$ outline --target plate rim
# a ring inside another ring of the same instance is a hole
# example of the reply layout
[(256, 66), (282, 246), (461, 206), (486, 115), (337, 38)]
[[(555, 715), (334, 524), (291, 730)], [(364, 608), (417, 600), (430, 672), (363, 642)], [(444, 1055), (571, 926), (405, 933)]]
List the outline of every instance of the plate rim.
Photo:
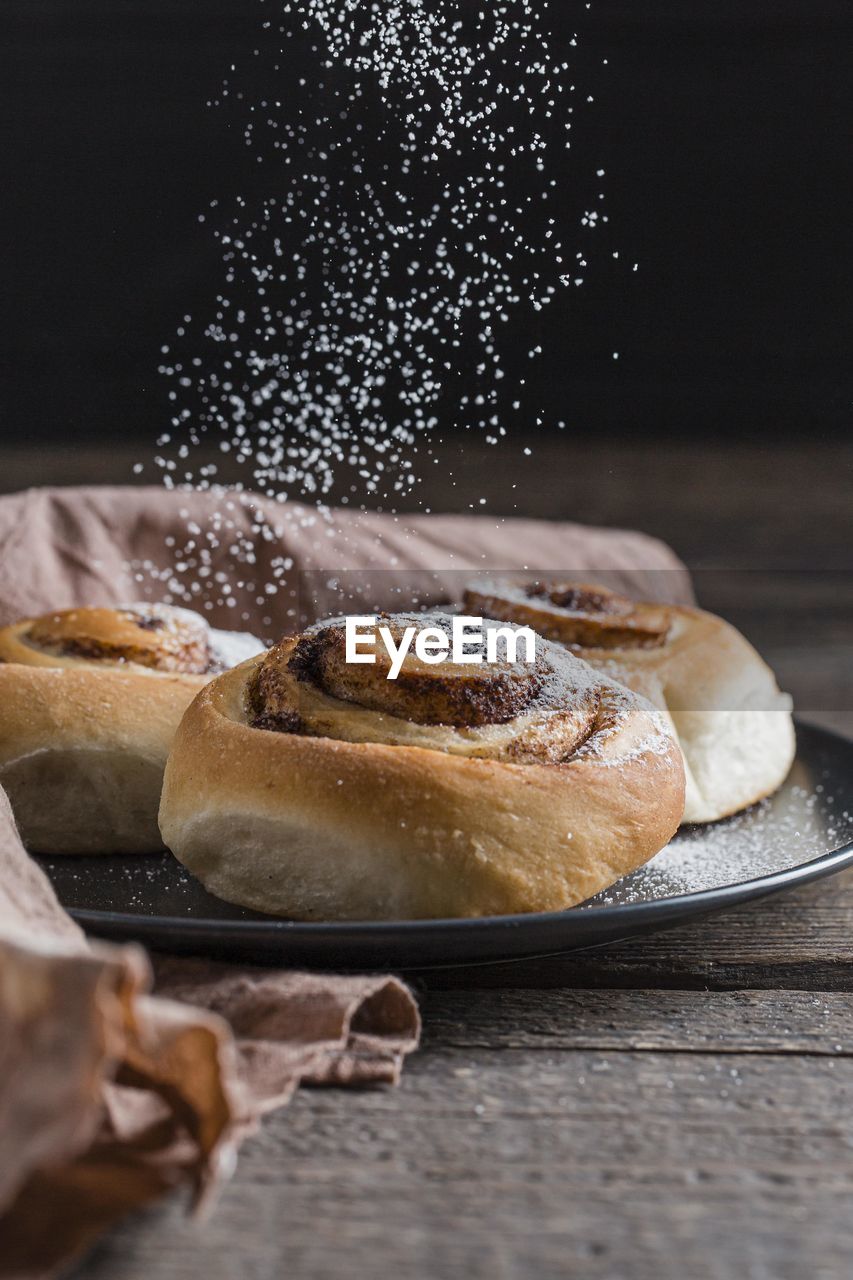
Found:
[[(558, 911), (475, 917), (443, 917), (411, 920), (319, 921), (311, 922), (267, 917), (247, 920), (190, 916), (171, 916), (82, 908), (65, 908), (78, 924), (95, 932), (100, 928), (126, 928), (128, 938), (177, 931), (200, 938), (213, 932), (224, 941), (237, 943), (264, 935), (266, 939), (331, 941), (340, 944), (389, 942), (403, 934), (415, 941), (458, 933), (470, 942), (494, 932), (537, 927), (549, 932), (579, 914), (593, 915), (603, 931), (618, 921), (628, 937), (633, 922), (637, 932), (644, 932), (659, 919), (664, 923), (675, 915), (679, 920), (705, 914), (836, 873), (853, 863), (853, 838), (842, 845), (796, 865), (742, 881), (636, 903), (621, 903), (591, 908), (581, 904)], [(853, 740), (834, 730), (805, 722), (794, 716), (797, 734), (804, 733), (837, 749), (839, 745), (853, 753)]]

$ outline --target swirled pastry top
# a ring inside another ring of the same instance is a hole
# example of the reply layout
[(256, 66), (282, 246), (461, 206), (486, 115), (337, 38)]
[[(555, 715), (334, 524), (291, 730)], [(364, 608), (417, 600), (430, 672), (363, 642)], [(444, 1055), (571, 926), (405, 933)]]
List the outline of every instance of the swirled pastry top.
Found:
[[(625, 734), (624, 752), (668, 750), (670, 740), (661, 718), (643, 701), (655, 731), (641, 743), (625, 729), (639, 698), (593, 670), (566, 650), (537, 636), (535, 660), (508, 663), (499, 641), (496, 661), (490, 663), (483, 652), (473, 651), (470, 662), (422, 662), (410, 648), (395, 679), (387, 679), (391, 660), (377, 643), (375, 664), (346, 663), (344, 618), (317, 623), (300, 637), (286, 637), (256, 664), (247, 682), (245, 714), (248, 724), (258, 729), (354, 742), (419, 747), (465, 756), (519, 763), (559, 764), (585, 751), (594, 752), (606, 736)], [(379, 618), (397, 642), (406, 627), (438, 631), (450, 640), (453, 617), (436, 612), (428, 614), (397, 614)]]
[(790, 699), (779, 691), (774, 674), (743, 635), (727, 621), (695, 607), (632, 601), (602, 587), (535, 582), (528, 585), (487, 579), (472, 585), (464, 594), (464, 607), (472, 612), (479, 607), (491, 607), (495, 615), (512, 622), (546, 629), (549, 635), (599, 671), (646, 696), (670, 712), (726, 712), (744, 709), (790, 711)]
[(162, 604), (142, 603), (116, 607), (84, 607), (56, 611), (0, 629), (0, 662), (36, 666), (63, 667), (95, 664), (105, 668), (139, 668), (151, 674), (163, 673), (210, 677), (263, 650), (263, 644), (250, 634), (215, 631), (194, 611)]
[(566, 646), (578, 648), (650, 648), (662, 645), (667, 639), (672, 623), (673, 611), (665, 606), (635, 602), (603, 587), (581, 583), (536, 581), (524, 584), (502, 581), (485, 580), (474, 584), (464, 592), (464, 605), (467, 611), (530, 626), (541, 634)]

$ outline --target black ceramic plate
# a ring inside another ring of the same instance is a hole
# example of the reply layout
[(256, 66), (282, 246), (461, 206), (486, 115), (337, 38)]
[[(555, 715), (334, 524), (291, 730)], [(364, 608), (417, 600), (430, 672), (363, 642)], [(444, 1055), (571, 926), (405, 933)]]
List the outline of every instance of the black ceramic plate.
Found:
[(798, 755), (790, 776), (777, 794), (740, 815), (709, 826), (682, 829), (668, 847), (643, 868), (586, 904), (563, 912), (458, 920), (308, 924), (277, 919), (236, 908), (209, 895), (169, 854), (147, 857), (41, 858), (63, 902), (90, 933), (117, 940), (137, 940), (153, 948), (316, 968), (413, 968), (488, 962), (563, 952), (597, 945), (680, 924), (694, 917), (824, 876), (853, 863), (853, 743), (822, 729), (798, 725)]

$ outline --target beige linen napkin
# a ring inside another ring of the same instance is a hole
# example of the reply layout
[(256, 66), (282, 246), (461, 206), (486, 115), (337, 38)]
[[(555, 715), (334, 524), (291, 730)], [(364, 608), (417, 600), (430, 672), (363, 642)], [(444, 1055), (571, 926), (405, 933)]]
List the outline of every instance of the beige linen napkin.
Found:
[(420, 1029), (416, 1005), (407, 988), (395, 978), (330, 976), (235, 968), (202, 960), (160, 961), (156, 996), (151, 996), (151, 965), (140, 948), (90, 944), (58, 904), (50, 884), (19, 842), (5, 795), (0, 790), (0, 1278), (26, 1280), (50, 1275), (75, 1257), (118, 1217), (183, 1183), (191, 1187), (198, 1202), (232, 1169), (237, 1147), (263, 1113), (286, 1103), (299, 1083), (360, 1085), (397, 1082), (403, 1056), (416, 1047)]
[[(0, 498), (0, 625), (51, 609), (83, 604), (111, 604), (143, 598), (165, 598), (175, 561), (188, 566), (178, 577), (182, 586), (195, 582), (212, 607), (204, 613), (215, 626), (249, 630), (274, 640), (308, 617), (369, 607), (400, 607), (401, 591), (427, 601), (458, 596), (462, 586), (475, 572), (523, 571), (594, 575), (631, 595), (679, 604), (693, 600), (688, 572), (670, 549), (657, 540), (638, 533), (584, 527), (578, 524), (486, 516), (422, 515), (396, 516), (336, 509), (327, 515), (297, 503), (282, 505), (253, 494), (169, 491), (150, 487), (41, 488)], [(217, 573), (228, 578), (234, 605), (218, 603)], [(278, 586), (275, 595), (264, 595), (269, 583)], [(233, 547), (241, 557), (235, 569)]]
[[(265, 1111), (284, 1104), (301, 1081), (322, 1084), (393, 1083), (419, 1036), (418, 1012), (408, 988), (390, 977), (337, 977), (247, 969), (199, 960), (160, 958), (154, 968), (140, 948), (89, 944), (57, 902), (50, 885), (21, 847), (4, 795), (0, 794), (0, 1280), (46, 1277), (74, 1257), (121, 1214), (185, 1183), (199, 1200), (232, 1167), (237, 1146)], [(397, 517), (277, 505), (252, 495), (171, 492), (143, 488), (39, 489), (0, 498), (0, 625), (53, 608), (164, 597), (174, 563), (183, 555), (189, 582), (198, 569), (198, 548), (205, 550), (205, 583), (230, 574), (233, 605), (217, 603), (205, 613), (213, 623), (278, 638), (305, 614), (350, 608), (356, 594), (341, 608), (341, 575), (356, 575), (356, 591), (379, 606), (396, 602), (402, 579), (425, 600), (453, 596), (473, 570), (523, 570), (597, 574), (635, 595), (677, 602), (692, 599), (688, 574), (669, 548), (643, 535), (559, 523), (452, 516)], [(258, 589), (275, 575), (279, 590), (271, 596)], [(233, 571), (233, 546), (240, 546), (241, 569)]]

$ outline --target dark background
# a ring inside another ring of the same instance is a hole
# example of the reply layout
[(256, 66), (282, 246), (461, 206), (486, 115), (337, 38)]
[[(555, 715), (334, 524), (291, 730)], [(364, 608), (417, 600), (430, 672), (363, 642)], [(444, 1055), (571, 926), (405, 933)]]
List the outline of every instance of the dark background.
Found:
[[(852, 6), (839, 0), (671, 0), (595, 0), (589, 13), (575, 0), (559, 0), (560, 21), (576, 19), (581, 38), (578, 73), (594, 82), (596, 101), (578, 130), (579, 164), (605, 166), (609, 233), (622, 254), (620, 267), (593, 270), (584, 289), (567, 291), (550, 313), (540, 391), (578, 437), (603, 431), (636, 440), (829, 438), (847, 432), (853, 398), (850, 309), (853, 280), (850, 186)], [(204, 308), (221, 283), (217, 250), (196, 218), (214, 196), (226, 202), (251, 181), (250, 158), (227, 114), (205, 107), (231, 63), (250, 64), (260, 22), (273, 8), (241, 0), (3, 0), (0, 100), (6, 180), (4, 197), (2, 430), (5, 443), (152, 440), (168, 421), (167, 382), (156, 373), (161, 343), (170, 341), (183, 314)]]

